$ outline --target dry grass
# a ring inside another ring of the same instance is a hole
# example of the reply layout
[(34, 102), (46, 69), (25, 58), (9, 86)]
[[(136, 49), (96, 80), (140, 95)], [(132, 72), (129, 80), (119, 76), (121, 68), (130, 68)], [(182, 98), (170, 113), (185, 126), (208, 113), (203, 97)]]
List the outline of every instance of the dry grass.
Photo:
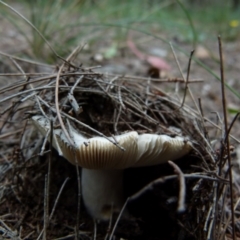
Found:
[[(82, 238), (110, 239), (112, 236), (133, 239), (224, 239), (232, 234), (234, 225), (239, 232), (238, 209), (239, 198), (238, 189), (239, 176), (233, 171), (234, 184), (229, 184), (229, 166), (231, 145), (227, 145), (228, 128), (221, 129), (221, 125), (204, 118), (200, 100), (194, 111), (177, 98), (166, 94), (160, 86), (162, 81), (171, 81), (171, 79), (159, 80), (101, 74), (94, 68), (85, 68), (78, 66), (74, 59), (78, 53), (77, 48), (63, 63), (60, 68), (56, 68), (52, 74), (28, 74), (22, 69), (20, 60), (12, 60), (11, 68), (17, 67), (19, 73), (4, 74), (10, 83), (0, 89), (1, 126), (0, 193), (0, 231), (4, 239), (67, 239)], [(87, 136), (103, 136), (107, 138), (120, 132), (134, 130), (140, 133), (151, 132), (173, 136), (180, 135), (184, 136), (193, 143), (194, 149), (191, 153), (173, 164), (139, 169), (128, 169), (125, 174), (125, 181), (131, 178), (131, 184), (125, 184), (126, 194), (129, 198), (127, 204), (131, 217), (120, 219), (115, 226), (102, 223), (94, 225), (81, 204), (80, 193), (80, 170), (60, 157), (38, 133), (31, 123), (32, 115), (43, 115), (53, 122), (53, 127), (60, 125), (68, 135), (67, 121)], [(187, 94), (191, 80), (183, 80)], [(180, 203), (187, 209), (179, 214), (177, 210)], [(236, 211), (234, 220), (231, 214), (233, 204)], [(181, 80), (176, 79), (180, 84)], [(172, 168), (176, 171), (176, 176)]]

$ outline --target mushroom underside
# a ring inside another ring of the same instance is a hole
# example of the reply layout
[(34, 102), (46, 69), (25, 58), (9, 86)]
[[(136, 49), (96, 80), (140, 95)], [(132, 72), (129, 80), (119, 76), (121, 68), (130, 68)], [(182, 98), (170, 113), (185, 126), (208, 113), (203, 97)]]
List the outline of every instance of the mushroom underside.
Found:
[[(70, 162), (75, 165), (76, 164), (82, 167), (82, 194), (85, 205), (91, 215), (95, 218), (104, 220), (109, 219), (113, 211), (118, 211), (122, 208), (124, 200), (123, 197), (122, 180), (123, 169), (131, 167), (140, 167), (156, 165), (164, 163), (169, 160), (174, 160), (179, 158), (186, 154), (190, 151), (192, 146), (190, 142), (181, 137), (177, 137), (173, 138), (166, 135), (148, 134), (143, 134), (139, 135), (136, 131), (127, 132), (107, 139), (103, 137), (98, 137), (86, 138), (79, 133), (72, 127), (68, 129), (74, 145), (71, 145), (61, 129), (53, 129), (53, 144), (56, 149), (59, 148), (64, 157)], [(50, 129), (50, 125), (48, 120), (41, 116), (34, 116), (32, 119), (34, 124), (40, 131), (45, 136)]]

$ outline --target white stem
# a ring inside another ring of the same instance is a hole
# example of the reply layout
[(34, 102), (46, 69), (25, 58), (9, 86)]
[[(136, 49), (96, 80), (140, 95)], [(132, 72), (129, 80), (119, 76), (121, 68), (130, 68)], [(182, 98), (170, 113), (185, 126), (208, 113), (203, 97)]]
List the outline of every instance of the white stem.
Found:
[(89, 212), (94, 219), (108, 220), (111, 216), (113, 211), (120, 211), (124, 203), (123, 194), (123, 170), (95, 170), (82, 168), (82, 195), (84, 203)]

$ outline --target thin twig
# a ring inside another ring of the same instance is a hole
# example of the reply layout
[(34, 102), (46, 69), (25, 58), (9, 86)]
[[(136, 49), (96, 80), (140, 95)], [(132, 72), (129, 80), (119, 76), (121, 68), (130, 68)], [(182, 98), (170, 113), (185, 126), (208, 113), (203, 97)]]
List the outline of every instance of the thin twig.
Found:
[(77, 178), (78, 190), (77, 207), (76, 229), (76, 234), (77, 240), (79, 239), (79, 233), (80, 217), (81, 201), (81, 182), (80, 178), (79, 167), (77, 162), (76, 151), (74, 151), (75, 164), (76, 168)]
[[(147, 81), (146, 94), (145, 105), (148, 106), (149, 99), (148, 99), (150, 91), (151, 78), (150, 77)], [(146, 107), (145, 114), (147, 114), (147, 109)]]
[(95, 218), (94, 223), (94, 231), (93, 240), (96, 240), (97, 234), (97, 222)]
[(184, 105), (186, 96), (188, 89), (188, 85), (190, 72), (191, 62), (194, 51), (193, 49), (190, 54), (190, 56), (188, 64), (187, 72), (187, 76), (185, 84), (184, 93), (183, 99), (180, 107), (181, 109)]
[[(44, 220), (43, 235), (43, 239), (46, 240), (47, 240), (47, 229), (49, 217), (48, 214), (48, 205), (47, 207), (48, 192), (47, 188), (48, 178), (47, 173), (45, 176), (45, 180), (44, 195)], [(39, 236), (38, 239), (40, 239)]]
[[(226, 220), (225, 225), (222, 231), (222, 233), (219, 239), (219, 240), (223, 240), (225, 234), (228, 226), (229, 226), (231, 219), (231, 215), (227, 218), (227, 222)], [(234, 210), (236, 210), (240, 202), (240, 198), (239, 197), (234, 207)]]
[(202, 128), (204, 133), (204, 137), (208, 140), (209, 143), (208, 133), (205, 127), (204, 120), (204, 115), (201, 102), (201, 98), (198, 98), (200, 112), (201, 114), (201, 120)]
[(125, 209), (128, 203), (129, 199), (130, 198), (127, 198), (118, 216), (113, 228), (109, 238), (109, 240), (112, 240), (113, 236), (118, 224)]
[(238, 118), (240, 114), (240, 112), (239, 112), (234, 116), (233, 120), (232, 120), (227, 132), (227, 136), (226, 134), (224, 142), (226, 142), (226, 138), (231, 135), (230, 134), (232, 128), (234, 124)]
[(104, 238), (104, 240), (108, 240), (108, 236), (109, 237), (112, 226), (113, 218), (113, 202), (111, 205), (111, 213), (108, 226), (106, 233), (107, 232)]
[(177, 212), (181, 213), (185, 211), (185, 205), (186, 191), (186, 187), (185, 178), (183, 173), (179, 167), (173, 162), (172, 161), (168, 161), (169, 164), (174, 168), (174, 172), (178, 175), (179, 181), (179, 194), (178, 205)]
[[(21, 80), (16, 83), (17, 82), (13, 82), (15, 83), (2, 88), (0, 88), (0, 94), (7, 92), (20, 87), (24, 85), (26, 85), (26, 81)], [(90, 76), (92, 77), (97, 75), (98, 77), (99, 73), (97, 73), (91, 72), (93, 73), (85, 72), (68, 72), (64, 73), (62, 72), (60, 76), (62, 77), (64, 76), (68, 77), (73, 76), (82, 76), (82, 75), (86, 76)], [(57, 74), (48, 74), (48, 76), (45, 76), (33, 79), (30, 80), (29, 83), (35, 83), (39, 82), (48, 81), (51, 79), (55, 79), (57, 76)], [(111, 84), (106, 82), (105, 82), (105, 84)], [(23, 73), (22, 75), (24, 75)], [(102, 80), (101, 82), (103, 82)]]
[(228, 127), (227, 110), (226, 105), (225, 86), (224, 66), (223, 62), (222, 45), (221, 38), (222, 37), (218, 36), (219, 49), (220, 61), (220, 65), (221, 83), (222, 103), (223, 108), (224, 120), (225, 131), (227, 150), (227, 154), (228, 164), (230, 171), (229, 171), (230, 191), (231, 205), (232, 225), (232, 234), (233, 240), (236, 240), (235, 225), (234, 203), (233, 188), (233, 182), (231, 166), (231, 162), (230, 145), (228, 133)]
[[(141, 81), (145, 82), (150, 78), (148, 77), (142, 77), (130, 75), (120, 75), (112, 74), (108, 73), (107, 75), (114, 78), (109, 82), (117, 81), (115, 80), (121, 79), (123, 81), (125, 80), (129, 82), (133, 82), (143, 80)], [(151, 81), (154, 82), (161, 82), (159, 83), (168, 82), (174, 82), (172, 83), (178, 82), (184, 84), (186, 82), (184, 78), (167, 78), (159, 79), (151, 78)], [(202, 79), (192, 79), (188, 81), (190, 82), (188, 83), (197, 83), (205, 81)], [(103, 73), (99, 72), (97, 73), (100, 75)], [(171, 46), (171, 43), (170, 44)]]
[(74, 90), (77, 86), (82, 80), (84, 76), (83, 75), (79, 77), (73, 86), (70, 91), (70, 94), (73, 95)]
[[(53, 125), (51, 120), (50, 123), (50, 129), (51, 133), (50, 138), (50, 157), (48, 167), (48, 172), (47, 179), (44, 180), (47, 181), (45, 188), (45, 198), (47, 199), (44, 199), (44, 223), (43, 234), (44, 234), (43, 238), (46, 239), (47, 239), (47, 229), (49, 222), (49, 200), (50, 182), (51, 163), (52, 159), (52, 146), (53, 140), (52, 142), (53, 136)], [(45, 120), (49, 122), (49, 120), (47, 116), (42, 108), (37, 95), (36, 97), (35, 95), (35, 99), (43, 116), (47, 119)], [(31, 83), (30, 86), (32, 90), (33, 88), (32, 84)], [(45, 147), (45, 145), (43, 142), (43, 147)], [(48, 133), (47, 136), (45, 137), (48, 137)], [(41, 152), (42, 154), (42, 149)]]
[[(37, 87), (33, 89), (28, 89), (24, 91), (13, 94), (2, 99), (0, 99), (0, 103), (4, 102), (16, 97), (26, 94), (30, 92), (32, 92), (40, 90), (51, 89), (56, 88), (53, 86), (44, 86), (40, 87)], [(63, 87), (65, 86), (60, 86)], [(68, 88), (67, 86), (66, 88)]]
[(82, 111), (82, 107), (79, 106), (76, 99), (75, 99), (74, 95), (73, 95), (69, 93), (68, 96), (68, 100), (70, 103), (72, 107), (72, 108), (74, 111), (77, 117), (83, 110)]
[(127, 109), (126, 108), (123, 102), (121, 94), (121, 88), (122, 87), (118, 86), (118, 98), (121, 105), (123, 109)]
[[(185, 78), (181, 68), (177, 57), (175, 53), (174, 49), (172, 45), (172, 43), (169, 43), (171, 47), (171, 49), (172, 51), (176, 62), (179, 70), (183, 79), (184, 79), (184, 82), (186, 82), (186, 78)], [(192, 99), (197, 110), (198, 114), (200, 114), (200, 111), (199, 110), (196, 102), (192, 92), (190, 88), (188, 88), (188, 90)]]
[(211, 214), (211, 218), (208, 230), (207, 239), (207, 240), (211, 240), (214, 235), (215, 238), (215, 234), (216, 218), (218, 211), (217, 212), (218, 208), (217, 210), (218, 204), (217, 205), (218, 201), (217, 199), (218, 187), (218, 182), (214, 182), (213, 185), (213, 198), (212, 202), (213, 201)]
[(210, 218), (212, 210), (212, 206), (210, 206), (206, 217), (204, 225), (203, 230), (204, 231), (206, 232), (208, 228), (208, 225)]
[[(70, 144), (70, 145), (74, 146), (74, 142), (73, 141), (70, 137), (67, 131), (63, 122), (62, 117), (60, 112), (59, 103), (59, 84), (61, 72), (62, 72), (65, 66), (65, 62), (64, 62), (59, 69), (58, 73), (57, 73), (55, 89), (55, 104), (56, 112), (58, 119), (58, 120), (63, 131)], [(77, 50), (78, 48), (74, 50), (67, 59), (68, 62)]]
[[(120, 104), (119, 109), (117, 115), (115, 118), (114, 123), (114, 130), (115, 134), (118, 134), (117, 125), (118, 125), (120, 116), (122, 112), (122, 107)], [(118, 110), (114, 109), (115, 111), (114, 112), (116, 116), (116, 111)]]
[(49, 224), (49, 199), (50, 191), (51, 175), (51, 170), (53, 158), (53, 134), (54, 136), (53, 129), (53, 122), (54, 121), (50, 120), (50, 151), (48, 163), (48, 169), (47, 186), (47, 219), (48, 217), (47, 222), (47, 228)]
[[(159, 178), (151, 182), (144, 187), (139, 191), (131, 196), (129, 199), (130, 201), (134, 200), (138, 198), (146, 192), (151, 190), (153, 189), (155, 185), (164, 183), (166, 181), (174, 179), (178, 177), (178, 175), (169, 175), (171, 176), (167, 176), (160, 178)], [(211, 181), (215, 181), (219, 182), (228, 183), (228, 181), (223, 181), (217, 178), (213, 177), (211, 177), (204, 175), (200, 172), (201, 173), (185, 174), (184, 173), (184, 178), (203, 179), (209, 180)]]
[[(56, 199), (54, 203), (54, 205), (52, 209), (51, 213), (49, 217), (49, 223), (53, 216), (58, 202), (62, 192), (66, 184), (69, 179), (70, 178), (66, 178), (60, 189)], [(39, 240), (41, 237), (43, 233), (44, 229), (43, 228), (39, 235), (37, 239)]]
[(45, 149), (48, 139), (49, 135), (51, 131), (51, 129), (48, 129), (48, 130), (44, 138), (44, 140), (41, 148), (40, 155), (41, 156), (45, 155), (44, 154)]
[(54, 203), (54, 205), (51, 212), (49, 219), (49, 222), (52, 218), (54, 213), (58, 202), (62, 192), (66, 184), (69, 179), (69, 177), (67, 177), (64, 181), (60, 189), (56, 199)]
[[(18, 57), (5, 53), (4, 53), (0, 51), (0, 55), (1, 55), (14, 59), (24, 62), (40, 66), (48, 67), (53, 68), (55, 68), (55, 66), (51, 65), (38, 62), (27, 59), (25, 59)], [(1, 73), (0, 76), (20, 76), (23, 74), (17, 73)], [(26, 73), (28, 75), (33, 75), (31, 74), (35, 75), (36, 74), (36, 75), (41, 74), (45, 74), (45, 73)], [(46, 73), (46, 74), (48, 74), (50, 73)]]
[(121, 77), (119, 76), (114, 76), (113, 79), (110, 80), (109, 83), (106, 88), (106, 92), (108, 92), (111, 87), (111, 86), (115, 80), (116, 81)]

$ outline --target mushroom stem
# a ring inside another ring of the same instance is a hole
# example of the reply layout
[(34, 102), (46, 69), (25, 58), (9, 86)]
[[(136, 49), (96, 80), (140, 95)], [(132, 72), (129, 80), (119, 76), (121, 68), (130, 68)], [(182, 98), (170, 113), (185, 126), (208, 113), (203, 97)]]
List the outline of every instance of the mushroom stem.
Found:
[(112, 213), (116, 211), (120, 211), (124, 203), (123, 194), (123, 170), (97, 170), (82, 168), (82, 194), (84, 203), (87, 209), (92, 216), (96, 219), (107, 220), (111, 217)]

